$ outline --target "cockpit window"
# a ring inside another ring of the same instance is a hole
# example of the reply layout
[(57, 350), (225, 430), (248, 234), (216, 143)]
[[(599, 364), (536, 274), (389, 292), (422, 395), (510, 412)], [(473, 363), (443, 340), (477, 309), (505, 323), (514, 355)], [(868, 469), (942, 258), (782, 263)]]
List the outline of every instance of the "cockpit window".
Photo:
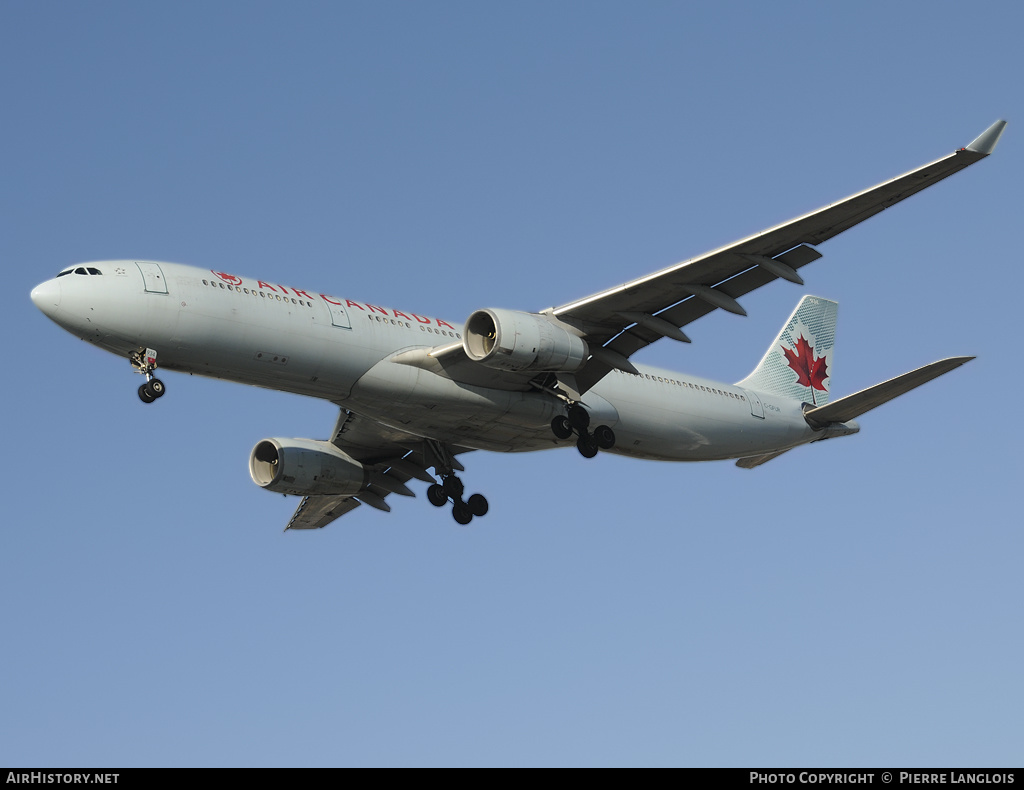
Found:
[(57, 277), (62, 277), (70, 274), (85, 275), (102, 275), (102, 272), (98, 268), (78, 266), (79, 267), (70, 267), (58, 273)]

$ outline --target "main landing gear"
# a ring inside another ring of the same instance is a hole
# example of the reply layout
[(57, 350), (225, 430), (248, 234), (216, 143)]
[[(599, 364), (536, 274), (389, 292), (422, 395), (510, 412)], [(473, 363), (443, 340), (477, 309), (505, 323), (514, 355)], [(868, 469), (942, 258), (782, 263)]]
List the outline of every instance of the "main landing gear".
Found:
[(157, 366), (156, 361), (157, 351), (148, 349), (133, 352), (130, 356), (131, 363), (137, 372), (146, 376), (147, 381), (138, 388), (138, 397), (145, 403), (151, 403), (164, 395), (166, 391), (164, 383), (152, 375)]
[(428, 445), (433, 457), (433, 465), (437, 474), (441, 477), (441, 482), (430, 485), (427, 490), (428, 501), (436, 507), (442, 507), (451, 502), (453, 519), (461, 525), (468, 525), (474, 516), (481, 517), (488, 513), (489, 505), (487, 499), (481, 494), (477, 493), (464, 500), (465, 487), (461, 479), (455, 475), (456, 461), (446, 446), (439, 442), (428, 440)]
[(471, 495), (467, 500), (463, 501), (464, 485), (460, 478), (453, 474), (443, 477), (441, 484), (434, 483), (427, 490), (427, 497), (430, 503), (438, 507), (444, 507), (450, 500), (453, 504), (452, 513), (454, 520), (461, 525), (468, 525), (472, 520), (474, 516), (483, 516), (488, 512), (489, 506), (485, 497), (478, 493)]
[(555, 436), (560, 439), (568, 439), (575, 434), (578, 436), (577, 447), (581, 455), (587, 458), (594, 458), (600, 449), (609, 450), (615, 445), (615, 435), (612, 429), (606, 425), (598, 425), (591, 433), (589, 429), (590, 421), (590, 415), (582, 405), (573, 402), (568, 408), (566, 415), (556, 417), (552, 420), (551, 429)]

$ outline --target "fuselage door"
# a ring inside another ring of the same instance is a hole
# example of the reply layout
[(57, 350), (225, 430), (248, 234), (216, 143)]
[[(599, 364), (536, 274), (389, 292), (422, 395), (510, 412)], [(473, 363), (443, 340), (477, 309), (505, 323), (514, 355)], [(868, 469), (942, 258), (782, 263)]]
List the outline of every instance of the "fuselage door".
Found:
[(345, 306), (343, 305), (333, 297), (324, 297), (323, 299), (329, 310), (332, 320), (334, 326), (348, 329), (352, 329), (351, 321)]
[(156, 293), (167, 294), (168, 290), (165, 278), (159, 264), (151, 262), (135, 262), (141, 272), (147, 293)]
[(755, 417), (763, 419), (765, 417), (762, 403), (756, 393), (749, 390), (744, 390), (750, 407), (751, 414)]

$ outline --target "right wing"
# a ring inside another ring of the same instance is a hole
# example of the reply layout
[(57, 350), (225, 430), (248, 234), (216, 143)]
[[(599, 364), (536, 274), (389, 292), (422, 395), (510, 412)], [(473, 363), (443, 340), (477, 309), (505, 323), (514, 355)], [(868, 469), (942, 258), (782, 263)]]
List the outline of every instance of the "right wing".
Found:
[[(332, 495), (304, 496), (285, 529), (319, 529), (363, 504), (385, 511), (391, 511), (385, 499), (392, 494), (415, 496), (404, 484), (413, 477), (430, 483), (437, 482), (427, 471), (435, 462), (424, 440), (420, 437), (390, 428), (373, 420), (342, 409), (337, 420), (331, 439), (333, 444), (356, 460), (371, 468), (371, 482), (366, 491), (352, 496)], [(451, 448), (453, 454), (469, 451), (462, 448)], [(454, 461), (455, 468), (462, 470), (461, 465)]]

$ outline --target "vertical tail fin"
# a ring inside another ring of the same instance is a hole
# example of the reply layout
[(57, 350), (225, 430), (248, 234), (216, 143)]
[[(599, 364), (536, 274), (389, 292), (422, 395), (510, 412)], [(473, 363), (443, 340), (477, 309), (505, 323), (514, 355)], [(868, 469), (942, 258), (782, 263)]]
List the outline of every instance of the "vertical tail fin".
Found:
[(754, 371), (736, 384), (753, 390), (778, 395), (822, 406), (828, 402), (833, 368), (833, 352), (838, 306), (837, 302), (813, 296), (804, 296)]

